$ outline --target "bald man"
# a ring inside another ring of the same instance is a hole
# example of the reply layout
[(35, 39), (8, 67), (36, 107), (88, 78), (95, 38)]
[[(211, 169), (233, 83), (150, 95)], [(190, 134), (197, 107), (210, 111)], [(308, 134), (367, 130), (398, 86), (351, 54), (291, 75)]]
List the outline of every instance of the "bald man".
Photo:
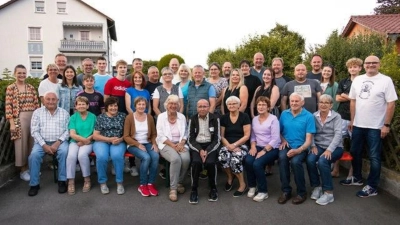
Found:
[(261, 52), (257, 52), (254, 56), (253, 58), (253, 62), (254, 66), (252, 68), (251, 66), (250, 74), (259, 78), (262, 83), (262, 76), (266, 68), (263, 66), (264, 62), (265, 61), (264, 56)]

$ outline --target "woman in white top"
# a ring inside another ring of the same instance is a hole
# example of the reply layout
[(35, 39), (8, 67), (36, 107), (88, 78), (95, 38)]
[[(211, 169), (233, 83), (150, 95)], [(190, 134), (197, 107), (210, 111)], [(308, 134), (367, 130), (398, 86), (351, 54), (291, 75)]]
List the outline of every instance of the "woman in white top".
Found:
[(156, 140), (162, 156), (164, 158), (170, 163), (170, 191), (169, 196), (170, 200), (174, 202), (177, 201), (177, 192), (184, 193), (185, 189), (182, 183), (189, 166), (190, 160), (190, 155), (186, 143), (187, 137), (186, 120), (184, 115), (178, 112), (180, 105), (180, 101), (178, 95), (169, 95), (164, 104), (166, 111), (160, 114), (157, 119), (157, 136)]

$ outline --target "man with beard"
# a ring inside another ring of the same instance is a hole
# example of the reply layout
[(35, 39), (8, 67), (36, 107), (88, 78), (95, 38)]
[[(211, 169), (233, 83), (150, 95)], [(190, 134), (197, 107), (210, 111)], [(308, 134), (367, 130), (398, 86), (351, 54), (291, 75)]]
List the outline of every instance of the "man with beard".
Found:
[(224, 62), (222, 69), (223, 76), (228, 80), (229, 83), (229, 81), (230, 76), (232, 69), (232, 64), (230, 62), (226, 61), (227, 62)]
[(314, 54), (311, 60), (311, 63), (312, 71), (308, 72), (307, 74), (307, 78), (310, 79), (314, 79), (320, 82), (321, 81), (322, 73), (322, 67), (323, 61), (322, 56), (318, 55), (319, 54)]

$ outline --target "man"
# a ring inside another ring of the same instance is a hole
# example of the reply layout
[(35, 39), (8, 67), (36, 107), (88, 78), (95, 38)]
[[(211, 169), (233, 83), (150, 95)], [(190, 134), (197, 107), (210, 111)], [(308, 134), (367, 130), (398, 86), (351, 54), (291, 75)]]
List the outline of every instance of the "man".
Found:
[[(132, 62), (133, 73), (134, 72), (138, 71), (142, 72), (143, 68), (143, 62), (141, 58), (134, 58)], [(128, 74), (126, 78), (130, 83), (131, 81), (131, 77), (132, 75), (130, 74), (129, 75)], [(146, 81), (149, 79), (147, 78), (149, 77), (145, 76)]]
[[(159, 82), (159, 71), (157, 67), (155, 66), (151, 66), (148, 70), (148, 79), (149, 79), (144, 89), (145, 89), (149, 92), (151, 96), (150, 101), (150, 106), (154, 105), (153, 104), (153, 94), (155, 89), (163, 83)], [(151, 114), (154, 118), (155, 114), (154, 111), (152, 110)]]
[(227, 80), (228, 78), (228, 83), (229, 81), (230, 76), (232, 69), (232, 64), (230, 62), (226, 61), (227, 62), (224, 62), (222, 69), (223, 75)]
[(99, 57), (96, 62), (98, 71), (94, 76), (95, 83), (94, 84), (94, 90), (100, 93), (104, 96), (104, 87), (108, 80), (112, 78), (112, 76), (106, 73), (107, 64), (107, 60), (103, 57)]
[(303, 96), (305, 100), (304, 108), (311, 113), (316, 112), (317, 108), (317, 103), (322, 91), (319, 82), (313, 79), (307, 79), (306, 76), (307, 73), (305, 64), (298, 64), (295, 68), (294, 75), (295, 73), (295, 80), (286, 83), (281, 93), (281, 111), (286, 110), (287, 108), (287, 104), (288, 96), (295, 92)]
[(31, 122), (31, 134), (35, 142), (31, 153), (28, 159), (31, 177), (30, 184), (30, 189), (28, 193), (29, 196), (33, 196), (37, 195), (40, 188), (39, 182), (40, 180), (40, 168), (44, 155), (47, 154), (51, 155), (57, 159), (58, 163), (58, 193), (64, 193), (67, 191), (66, 180), (66, 159), (68, 151), (68, 142), (69, 134), (68, 125), (70, 117), (68, 112), (61, 108), (57, 107), (58, 99), (56, 92), (52, 91), (49, 91), (44, 94), (44, 106), (34, 111)]
[[(288, 76), (284, 75), (283, 70), (284, 62), (282, 58), (277, 58), (279, 57), (272, 59), (272, 68), (275, 74), (275, 82), (279, 89), (279, 92), (282, 93), (283, 88), (285, 84), (291, 80)], [(276, 104), (277, 107), (280, 108), (281, 96), (280, 96)]]
[(294, 178), (297, 188), (297, 195), (292, 201), (293, 204), (300, 204), (304, 202), (307, 196), (304, 173), (303, 162), (307, 156), (308, 152), (308, 148), (311, 144), (313, 135), (316, 131), (316, 126), (314, 116), (309, 112), (303, 108), (304, 102), (304, 96), (295, 92), (290, 95), (290, 109), (283, 111), (280, 118), (281, 144), (279, 154), (279, 166), (282, 194), (278, 200), (278, 204), (285, 204), (291, 197), (292, 188), (290, 185), (290, 174), (289, 163), (294, 174)]
[(248, 98), (247, 105), (245, 111), (245, 113), (250, 117), (248, 118), (252, 118), (251, 116), (250, 109), (250, 105), (254, 95), (256, 89), (261, 85), (261, 81), (256, 76), (252, 76), (250, 73), (250, 62), (246, 60), (242, 60), (240, 63), (240, 69), (241, 69), (244, 76), (244, 83), (248, 90)]
[(214, 113), (216, 101), (216, 91), (213, 85), (204, 80), (204, 72), (205, 74), (204, 68), (200, 65), (196, 65), (193, 69), (193, 74), (194, 82), (191, 82), (188, 89), (188, 94), (187, 113), (187, 117), (190, 118), (195, 115), (197, 111), (196, 112), (197, 107), (196, 107), (198, 100), (203, 99), (208, 99), (209, 103), (210, 103), (209, 112)]
[(172, 58), (169, 63), (169, 67), (173, 70), (173, 75), (174, 73), (172, 83), (175, 84), (179, 82), (180, 81), (181, 81), (180, 77), (179, 76), (178, 71), (180, 64), (177, 58)]
[(263, 65), (263, 64), (265, 60), (263, 54), (260, 52), (258, 52), (254, 55), (253, 60), (254, 65), (255, 66), (251, 67), (250, 74), (259, 78), (260, 80), (261, 83), (262, 81), (262, 77), (265, 70), (265, 68)]
[[(57, 76), (58, 79), (62, 79), (63, 74), (66, 66), (67, 64), (67, 58), (64, 54), (60, 53), (55, 56), (55, 64), (58, 66), (59, 70), (60, 70), (58, 75)], [(43, 78), (43, 80), (48, 78), (48, 74), (45, 74)]]
[(94, 67), (94, 63), (92, 59), (90, 58), (85, 58), (82, 62), (82, 70), (83, 72), (77, 76), (78, 83), (82, 88), (83, 86), (83, 75), (86, 74), (92, 74)]
[(375, 56), (368, 56), (364, 62), (364, 67), (366, 74), (358, 76), (353, 80), (349, 94), (350, 100), (350, 109), (351, 119), (349, 127), (352, 132), (351, 151), (350, 151), (353, 158), (352, 163), (355, 180), (358, 181), (362, 179), (362, 153), (365, 142), (369, 149), (370, 170), (366, 185), (362, 190), (357, 192), (357, 197), (368, 197), (377, 195), (377, 189), (380, 177), (381, 167), (382, 139), (386, 137), (390, 130), (390, 126), (393, 116), (395, 108), (395, 102), (398, 98), (391, 78), (379, 72), (380, 64), (380, 59)]
[(318, 55), (319, 54), (314, 54), (312, 57), (311, 62), (312, 72), (311, 70), (308, 74), (307, 72), (307, 78), (310, 79), (314, 79), (318, 81), (319, 82), (321, 81), (322, 73), (322, 67), (323, 61), (322, 56)]
[(217, 170), (216, 165), (217, 159), (217, 155), (221, 146), (220, 127), (220, 123), (218, 117), (211, 113), (209, 113), (209, 109), (210, 105), (206, 99), (200, 99), (197, 103), (197, 114), (192, 117), (189, 121), (189, 132), (188, 143), (190, 150), (192, 161), (191, 173), (192, 187), (189, 203), (194, 204), (198, 204), (198, 192), (197, 190), (200, 173), (202, 170), (202, 166), (204, 163), (208, 174), (209, 184), (211, 187), (208, 200), (211, 201), (218, 201), (218, 194), (216, 186), (216, 182)]

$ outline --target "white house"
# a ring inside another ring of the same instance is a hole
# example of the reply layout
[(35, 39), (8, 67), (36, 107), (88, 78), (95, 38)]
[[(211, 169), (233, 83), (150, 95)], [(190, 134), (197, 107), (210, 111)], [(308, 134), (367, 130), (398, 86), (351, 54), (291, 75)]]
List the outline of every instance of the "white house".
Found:
[(29, 74), (35, 77), (39, 77), (45, 74), (47, 65), (54, 62), (55, 55), (59, 53), (64, 53), (68, 59), (68, 64), (72, 65), (76, 68), (81, 65), (81, 61), (85, 58), (91, 58), (95, 61), (97, 57), (102, 56), (108, 59), (108, 71), (112, 71), (112, 41), (117, 41), (115, 21), (86, 3), (80, 0), (12, 0), (0, 5), (0, 73), (6, 68), (12, 70), (18, 64), (22, 64), (26, 66)]

